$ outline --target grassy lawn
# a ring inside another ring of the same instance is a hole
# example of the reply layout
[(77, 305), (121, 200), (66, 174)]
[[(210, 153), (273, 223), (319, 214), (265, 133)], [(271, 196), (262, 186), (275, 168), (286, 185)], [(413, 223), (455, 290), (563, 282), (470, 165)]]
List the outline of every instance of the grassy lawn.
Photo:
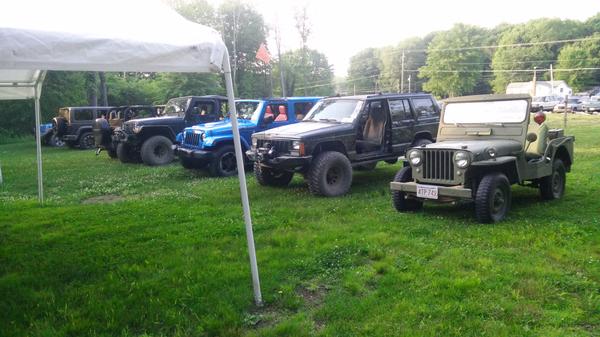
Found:
[[(513, 186), (513, 207), (506, 222), (485, 226), (474, 222), (472, 205), (426, 205), (422, 213), (398, 214), (391, 206), (388, 184), (401, 165), (380, 164), (374, 172), (356, 172), (351, 194), (331, 199), (312, 197), (300, 177), (296, 177), (289, 188), (261, 188), (249, 174), (249, 186), (258, 260), (265, 306), (259, 309), (254, 306), (238, 183), (236, 178), (220, 179), (183, 169), (178, 163), (159, 168), (123, 164), (88, 151), (44, 148), (45, 187), (47, 202), (44, 208), (37, 205), (35, 150), (33, 140), (0, 146), (0, 161), (5, 183), (0, 186), (0, 336), (434, 336), (600, 336), (600, 116), (572, 116), (567, 133), (576, 135), (576, 163), (567, 177), (567, 191), (564, 200), (541, 203), (537, 189)], [(552, 125), (562, 125), (559, 116), (550, 116)]]

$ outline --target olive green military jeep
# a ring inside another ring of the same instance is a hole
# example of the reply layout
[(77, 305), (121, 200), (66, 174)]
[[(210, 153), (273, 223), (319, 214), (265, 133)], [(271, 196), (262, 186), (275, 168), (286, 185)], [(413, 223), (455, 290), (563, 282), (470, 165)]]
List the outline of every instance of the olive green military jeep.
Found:
[(466, 200), (474, 201), (476, 219), (482, 223), (498, 222), (505, 218), (511, 203), (511, 184), (517, 184), (539, 188), (542, 198), (547, 200), (562, 198), (565, 189), (566, 175), (573, 163), (573, 150), (574, 136), (564, 136), (563, 129), (549, 129), (545, 123), (545, 115), (539, 111), (530, 122), (530, 109), (531, 99), (529, 95), (483, 95), (454, 98), (446, 100), (440, 121), (436, 143), (415, 147), (408, 150), (405, 157), (409, 165), (400, 170), (391, 184), (393, 206), (401, 212), (421, 209), (424, 200), (447, 202)]

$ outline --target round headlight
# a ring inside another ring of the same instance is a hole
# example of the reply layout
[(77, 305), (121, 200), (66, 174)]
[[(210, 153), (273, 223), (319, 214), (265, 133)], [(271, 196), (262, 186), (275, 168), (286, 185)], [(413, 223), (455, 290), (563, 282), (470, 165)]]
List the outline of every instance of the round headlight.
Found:
[(252, 146), (255, 147), (256, 147), (258, 142), (257, 143), (257, 138), (252, 137)]
[(422, 162), (422, 158), (421, 151), (415, 150), (414, 149), (409, 151), (407, 156), (409, 161), (412, 166), (419, 166)]
[(493, 147), (491, 147), (487, 149), (488, 154), (491, 158), (495, 158), (497, 153), (496, 149)]
[(206, 133), (202, 132), (200, 135), (201, 140), (204, 142), (206, 138)]
[(454, 155), (454, 161), (455, 163), (458, 168), (465, 168), (469, 165), (470, 159), (468, 152), (460, 151)]

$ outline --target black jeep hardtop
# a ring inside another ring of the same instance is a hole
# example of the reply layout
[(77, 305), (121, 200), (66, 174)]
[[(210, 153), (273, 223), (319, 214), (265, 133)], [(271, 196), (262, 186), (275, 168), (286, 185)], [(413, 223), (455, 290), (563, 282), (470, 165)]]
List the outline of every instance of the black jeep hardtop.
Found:
[(255, 174), (260, 184), (268, 185), (287, 185), (294, 172), (303, 173), (307, 178), (311, 192), (318, 195), (333, 196), (344, 194), (349, 190), (352, 178), (352, 167), (363, 169), (371, 169), (380, 161), (395, 163), (408, 147), (434, 142), (437, 131), (440, 110), (431, 94), (413, 93), (411, 94), (382, 94), (336, 97), (327, 98), (316, 104), (300, 123), (281, 127), (253, 134), (252, 149), (247, 152), (248, 157), (255, 162)]

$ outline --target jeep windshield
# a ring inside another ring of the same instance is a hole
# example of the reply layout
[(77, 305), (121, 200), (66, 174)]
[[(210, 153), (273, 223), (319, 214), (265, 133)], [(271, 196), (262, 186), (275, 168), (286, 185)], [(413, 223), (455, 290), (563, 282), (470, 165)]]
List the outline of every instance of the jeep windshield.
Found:
[(323, 100), (319, 102), (311, 109), (303, 120), (304, 121), (336, 122), (337, 123), (352, 123), (360, 111), (363, 105), (363, 101), (356, 99), (330, 99), (328, 100)]
[(169, 100), (160, 116), (168, 116), (181, 117), (185, 117), (185, 112), (188, 102), (188, 98), (174, 98)]
[(469, 102), (451, 102), (447, 103), (444, 113), (443, 122), (449, 124), (491, 124), (514, 123), (520, 123), (524, 121), (527, 115), (527, 100), (501, 100), (499, 101)]
[(261, 109), (262, 109), (262, 102), (254, 101), (237, 101), (235, 105), (237, 113), (239, 119), (258, 121)]

